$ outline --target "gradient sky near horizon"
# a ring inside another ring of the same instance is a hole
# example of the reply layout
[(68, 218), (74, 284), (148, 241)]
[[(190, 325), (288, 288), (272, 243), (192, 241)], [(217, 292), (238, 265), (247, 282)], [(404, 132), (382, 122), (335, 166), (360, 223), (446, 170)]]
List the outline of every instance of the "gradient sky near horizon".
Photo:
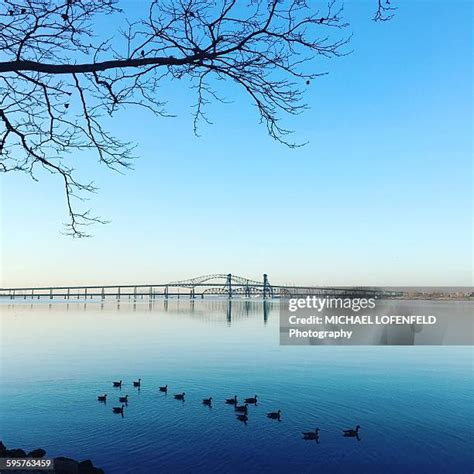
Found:
[(87, 204), (112, 223), (93, 227), (94, 238), (74, 240), (59, 233), (67, 218), (62, 185), (57, 177), (42, 174), (38, 183), (21, 174), (2, 176), (1, 228), (2, 232), (2, 286), (161, 282), (212, 273), (231, 273), (259, 279), (264, 272), (269, 274), (270, 282), (331, 285), (472, 285), (472, 123), (473, 119), (472, 70), (472, 5), (470, 1), (397, 1), (398, 10), (393, 21), (379, 24), (371, 21), (376, 1), (346, 2), (346, 17), (351, 23), (353, 54), (329, 61), (315, 62), (315, 69), (330, 73), (310, 83), (305, 98), (311, 109), (296, 118), (284, 118), (284, 124), (296, 130), (295, 139), (310, 143), (294, 151), (269, 139), (250, 101), (230, 83), (225, 91), (232, 104), (215, 104), (208, 109), (213, 125), (202, 125), (200, 138), (193, 136), (191, 106), (195, 101), (191, 91), (178, 82), (165, 87), (169, 111), (178, 117), (157, 119), (142, 111), (130, 109), (112, 122), (113, 133), (137, 143), (135, 169), (122, 176), (102, 168), (93, 158), (76, 164), (79, 174), (94, 179), (100, 190)]

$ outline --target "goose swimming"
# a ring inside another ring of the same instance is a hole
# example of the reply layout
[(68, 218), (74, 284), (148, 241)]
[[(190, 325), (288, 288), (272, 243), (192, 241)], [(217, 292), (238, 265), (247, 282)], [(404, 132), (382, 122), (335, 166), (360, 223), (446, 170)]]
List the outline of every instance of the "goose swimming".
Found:
[(273, 412), (267, 413), (267, 417), (271, 419), (275, 419), (280, 420), (281, 416), (281, 410), (276, 411), (278, 412)]
[(228, 399), (226, 399), (225, 403), (228, 404), (236, 405), (237, 403), (237, 395), (235, 395), (234, 398)]
[(252, 404), (256, 404), (257, 402), (257, 395), (253, 396), (255, 397), (246, 398), (244, 401), (245, 403)]
[(237, 405), (234, 406), (234, 410), (237, 412), (239, 412), (247, 414), (248, 412), (248, 404), (247, 404), (239, 406)]
[(302, 433), (303, 437), (303, 439), (308, 440), (319, 440), (319, 433), (320, 429), (318, 428), (316, 428), (314, 432), (304, 432)]
[(358, 437), (358, 433), (360, 428), (360, 425), (357, 425), (355, 429), (353, 429), (343, 430), (343, 436), (348, 437)]

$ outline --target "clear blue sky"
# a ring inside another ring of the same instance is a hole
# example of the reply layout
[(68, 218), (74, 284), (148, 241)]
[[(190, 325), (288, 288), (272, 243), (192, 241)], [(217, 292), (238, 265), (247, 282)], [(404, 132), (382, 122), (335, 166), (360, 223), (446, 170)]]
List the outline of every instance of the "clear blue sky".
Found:
[(2, 178), (2, 285), (157, 282), (209, 273), (234, 273), (259, 279), (265, 271), (275, 283), (382, 285), (472, 285), (472, 5), (470, 1), (396, 1), (399, 10), (391, 22), (376, 25), (371, 19), (376, 0), (365, 2), (346, 2), (346, 11), (353, 33), (350, 56), (314, 65), (330, 74), (311, 83), (306, 98), (311, 109), (298, 118), (285, 121), (308, 146), (293, 151), (269, 139), (250, 102), (230, 84), (225, 90), (234, 103), (214, 106), (208, 110), (214, 125), (202, 127), (200, 139), (193, 136), (191, 110), (194, 99), (181, 82), (165, 88), (170, 112), (179, 115), (171, 119), (156, 119), (141, 110), (129, 110), (110, 125), (117, 135), (138, 142), (136, 168), (122, 177), (81, 156), (76, 166), (81, 175), (94, 178), (101, 191), (88, 202), (96, 213), (111, 220), (110, 225), (94, 227), (94, 238), (74, 240), (59, 233), (67, 215), (60, 179), (42, 174), (39, 184), (21, 175), (10, 174)]

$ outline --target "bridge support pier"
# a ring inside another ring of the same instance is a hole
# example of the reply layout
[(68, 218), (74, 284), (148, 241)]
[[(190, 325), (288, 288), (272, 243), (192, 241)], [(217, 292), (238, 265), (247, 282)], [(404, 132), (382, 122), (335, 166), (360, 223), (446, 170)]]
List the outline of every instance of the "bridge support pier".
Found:
[(232, 298), (232, 274), (228, 273), (230, 274), (227, 274), (227, 280), (226, 285), (228, 289), (228, 298)]
[(271, 287), (269, 282), (268, 284), (268, 276), (265, 272), (263, 275), (263, 299), (265, 299), (269, 296), (271, 295)]

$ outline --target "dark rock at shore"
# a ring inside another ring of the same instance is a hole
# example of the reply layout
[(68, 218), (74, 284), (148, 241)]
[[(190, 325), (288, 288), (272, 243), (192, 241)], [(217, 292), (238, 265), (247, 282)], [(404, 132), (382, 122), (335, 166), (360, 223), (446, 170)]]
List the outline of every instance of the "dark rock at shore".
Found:
[(22, 449), (12, 449), (10, 450), (6, 450), (5, 453), (4, 457), (17, 458), (21, 458), (26, 457), (26, 452)]
[(94, 467), (94, 466), (91, 460), (86, 460), (79, 463), (79, 473), (82, 474), (104, 474), (104, 472), (102, 469)]
[(64, 457), (59, 457), (54, 459), (55, 465), (55, 473), (60, 474), (104, 474), (104, 471), (102, 469), (94, 467), (92, 461), (88, 460), (78, 462), (72, 459)]
[[(54, 458), (54, 472), (57, 474), (104, 474), (103, 470), (94, 466), (91, 460), (86, 460), (79, 462), (73, 459), (65, 457), (58, 457)], [(0, 440), (0, 457), (21, 458), (27, 457), (36, 458), (43, 458), (46, 454), (46, 450), (39, 448), (33, 450), (27, 454), (23, 449), (7, 449), (5, 445)], [(23, 473), (28, 474), (40, 473), (45, 471), (27, 470), (16, 470), (15, 473), (19, 474)]]
[(36, 458), (41, 458), (45, 456), (46, 455), (46, 451), (44, 449), (38, 448), (28, 453), (27, 457)]
[(55, 473), (60, 474), (79, 474), (79, 463), (72, 459), (64, 457), (58, 457), (54, 459)]

